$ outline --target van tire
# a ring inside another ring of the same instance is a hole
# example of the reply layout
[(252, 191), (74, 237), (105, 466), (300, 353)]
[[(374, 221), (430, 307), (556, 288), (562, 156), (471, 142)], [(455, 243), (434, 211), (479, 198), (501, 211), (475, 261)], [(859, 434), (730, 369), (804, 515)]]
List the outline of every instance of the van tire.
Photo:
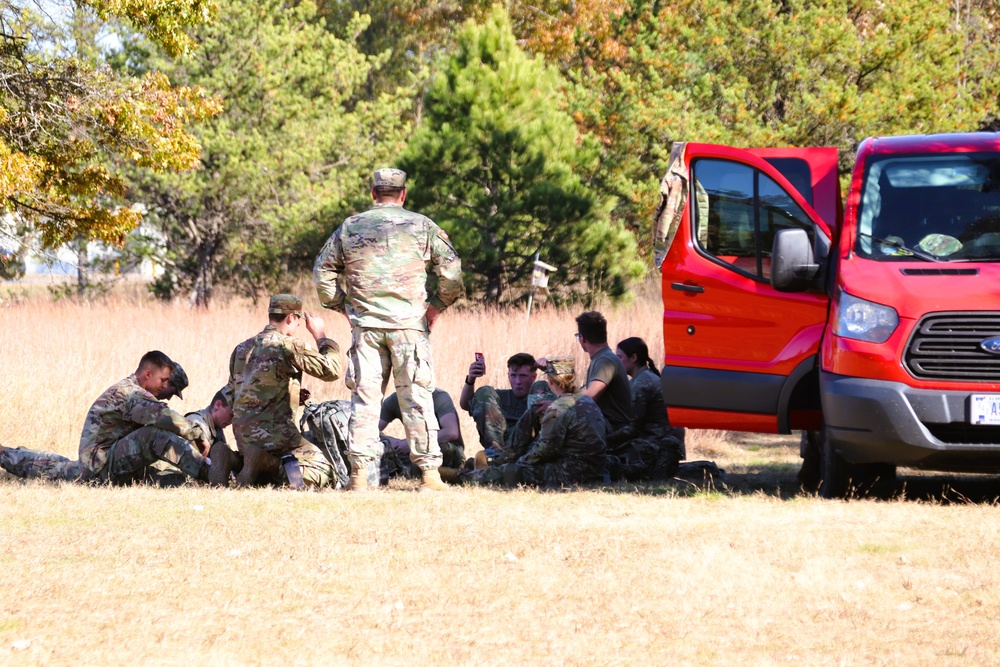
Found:
[(803, 431), (801, 435), (800, 448), (800, 454), (802, 458), (802, 465), (797, 475), (797, 479), (805, 492), (814, 494), (818, 491), (821, 481), (821, 452), (819, 444), (821, 434), (817, 431)]
[(829, 442), (825, 429), (817, 432), (817, 445), (820, 453), (819, 460), (820, 475), (819, 496), (827, 499), (844, 498), (847, 494), (852, 476), (852, 466), (841, 456), (837, 452)]

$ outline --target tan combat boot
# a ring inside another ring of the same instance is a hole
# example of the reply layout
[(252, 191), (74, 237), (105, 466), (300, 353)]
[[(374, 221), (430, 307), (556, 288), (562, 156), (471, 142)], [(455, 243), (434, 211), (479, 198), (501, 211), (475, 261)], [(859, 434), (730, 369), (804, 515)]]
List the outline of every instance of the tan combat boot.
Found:
[(419, 488), (419, 491), (442, 491), (448, 488), (446, 484), (443, 481), (439, 470), (435, 468), (436, 469), (423, 470), (423, 481)]
[(485, 450), (480, 450), (482, 451), (477, 452), (475, 456), (473, 470), (484, 470), (488, 468), (488, 457)]
[(363, 492), (368, 490), (367, 477), (367, 471), (352, 468), (348, 485), (346, 488), (347, 491)]
[(279, 473), (280, 461), (277, 457), (262, 449), (254, 446), (245, 446), (243, 452), (244, 464), (236, 478), (237, 487), (253, 486), (262, 474), (272, 479)]

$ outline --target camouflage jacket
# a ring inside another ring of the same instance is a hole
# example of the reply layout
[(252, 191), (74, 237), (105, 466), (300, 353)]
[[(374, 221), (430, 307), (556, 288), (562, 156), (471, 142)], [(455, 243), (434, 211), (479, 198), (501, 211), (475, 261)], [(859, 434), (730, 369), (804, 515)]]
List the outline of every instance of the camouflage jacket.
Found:
[(222, 391), (229, 405), (232, 406), (235, 404), (235, 397), (236, 389), (242, 382), (243, 374), (247, 359), (257, 337), (255, 336), (242, 342), (236, 346), (231, 354), (229, 365), (230, 374), (227, 384)]
[(608, 434), (607, 443), (617, 445), (638, 438), (645, 438), (659, 443), (670, 434), (671, 430), (667, 418), (665, 406), (662, 395), (660, 377), (647, 368), (642, 368), (630, 381), (633, 412), (632, 422), (626, 426)]
[(295, 416), (303, 372), (328, 382), (340, 378), (341, 364), (339, 347), (333, 339), (325, 338), (319, 341), (320, 352), (307, 348), (302, 340), (282, 334), (273, 325), (269, 325), (246, 346), (242, 342), (231, 358), (230, 376), (240, 378), (235, 390), (233, 431), (241, 445), (247, 444), (274, 450), (290, 450), (299, 446), (301, 436), (295, 422)]
[(199, 426), (211, 446), (217, 443), (227, 444), (224, 429), (217, 427), (214, 422), (209, 413), (209, 407), (199, 411), (188, 413), (184, 415), (187, 420)]
[(447, 235), (429, 218), (407, 210), (396, 204), (374, 204), (370, 210), (347, 218), (328, 240), (315, 262), (314, 275), (320, 300), (324, 307), (347, 313), (352, 326), (365, 328), (426, 330), (425, 314), (429, 304), (442, 312), (458, 298), (462, 290), (460, 261)]
[(581, 393), (563, 395), (551, 403), (541, 418), (541, 431), (534, 443), (519, 462), (529, 465), (537, 465), (549, 463), (559, 464), (580, 480), (602, 477), (606, 464), (605, 456), (606, 450), (606, 422), (596, 402)]
[(100, 473), (107, 464), (108, 451), (117, 441), (144, 426), (154, 426), (178, 435), (188, 440), (197, 440), (204, 436), (200, 427), (189, 422), (180, 414), (170, 409), (167, 404), (158, 400), (139, 385), (134, 373), (106, 390), (94, 403), (88, 411), (82, 431), (79, 449), (79, 460), (92, 473)]

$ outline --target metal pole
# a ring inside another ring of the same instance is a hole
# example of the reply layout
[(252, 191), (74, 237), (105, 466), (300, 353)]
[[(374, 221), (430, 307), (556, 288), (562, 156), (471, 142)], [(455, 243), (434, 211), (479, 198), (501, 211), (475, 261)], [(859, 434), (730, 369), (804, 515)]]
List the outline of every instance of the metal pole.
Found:
[(530, 321), (531, 309), (532, 309), (533, 295), (535, 287), (534, 280), (534, 272), (540, 257), (540, 251), (536, 253), (535, 263), (533, 266), (532, 273), (531, 288), (529, 294), (526, 321), (526, 331)]

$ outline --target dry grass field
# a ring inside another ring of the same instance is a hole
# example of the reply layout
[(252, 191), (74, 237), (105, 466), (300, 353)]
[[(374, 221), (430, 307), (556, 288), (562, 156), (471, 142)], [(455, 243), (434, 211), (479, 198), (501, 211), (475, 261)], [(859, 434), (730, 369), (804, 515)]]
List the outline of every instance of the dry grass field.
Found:
[[(949, 493), (912, 493), (894, 501), (825, 502), (796, 489), (797, 439), (700, 431), (689, 434), (688, 459), (713, 459), (728, 472), (725, 483), (707, 487), (684, 482), (561, 492), (458, 489), (428, 497), (407, 483), (364, 495), (257, 490), (52, 485), (0, 477), (0, 564), (6, 576), (0, 594), (0, 664), (399, 665), (421, 664), (704, 665), (1000, 665), (1000, 534), (992, 480), (959, 481), (919, 476), (905, 478), (912, 488), (951, 484)], [(192, 384), (174, 409), (201, 408), (224, 381), (231, 347), (264, 326), (263, 308), (235, 302), (200, 312), (123, 296), (92, 304), (33, 301), (0, 307), (0, 443), (48, 449), (74, 456), (84, 415), (97, 394), (132, 370), (145, 350), (160, 348), (185, 365)], [(575, 311), (543, 309), (532, 317), (467, 310), (446, 312), (433, 335), (438, 385), (456, 393), (475, 351), (486, 353), (489, 381), (503, 385), (505, 357), (524, 349), (539, 354), (575, 353), (581, 373), (587, 362), (573, 339)], [(659, 309), (653, 299), (607, 310), (612, 342), (633, 334), (662, 350)], [(348, 397), (344, 385), (309, 381), (314, 400)], [(346, 321), (327, 317), (333, 338), (347, 341)], [(474, 426), (465, 418), (461, 423), (470, 449), (477, 448)]]

